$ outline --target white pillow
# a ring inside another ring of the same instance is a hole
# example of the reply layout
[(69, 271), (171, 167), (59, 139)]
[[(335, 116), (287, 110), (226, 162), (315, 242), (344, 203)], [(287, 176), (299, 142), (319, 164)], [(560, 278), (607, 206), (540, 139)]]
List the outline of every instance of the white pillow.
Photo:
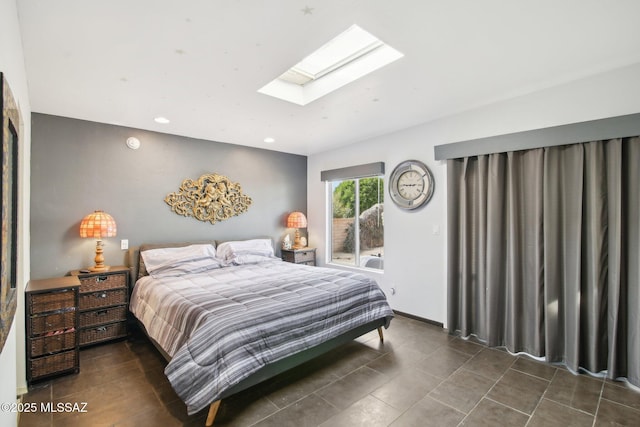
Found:
[(220, 259), (216, 259), (216, 248), (211, 244), (195, 244), (190, 246), (152, 249), (141, 252), (146, 268), (149, 274), (155, 276), (177, 275), (204, 271), (224, 266)]
[(228, 265), (237, 265), (261, 262), (267, 261), (280, 260), (274, 254), (274, 250), (270, 239), (252, 239), (243, 241), (230, 241), (219, 244), (216, 253), (218, 258)]

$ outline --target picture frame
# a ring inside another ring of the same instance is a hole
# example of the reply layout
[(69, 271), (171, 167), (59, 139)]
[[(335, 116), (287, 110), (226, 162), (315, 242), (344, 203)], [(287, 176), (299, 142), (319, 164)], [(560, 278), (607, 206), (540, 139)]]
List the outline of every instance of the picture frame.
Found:
[(1, 271), (0, 294), (0, 351), (2, 351), (15, 316), (17, 301), (16, 288), (17, 284), (18, 200), (18, 154), (19, 146), (22, 140), (22, 123), (18, 107), (9, 86), (4, 73), (0, 73), (0, 106), (2, 110), (2, 126), (0, 130), (0, 138), (2, 142), (1, 161), (2, 166), (1, 209), (0, 217), (2, 226), (0, 250), (0, 267)]

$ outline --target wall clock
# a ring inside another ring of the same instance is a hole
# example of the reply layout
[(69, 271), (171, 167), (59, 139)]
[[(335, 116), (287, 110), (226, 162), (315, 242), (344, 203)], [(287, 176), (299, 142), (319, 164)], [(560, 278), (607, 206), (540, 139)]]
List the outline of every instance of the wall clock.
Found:
[(391, 198), (396, 205), (404, 209), (411, 210), (418, 208), (428, 203), (433, 194), (434, 188), (434, 180), (431, 172), (425, 164), (416, 160), (408, 160), (398, 164), (391, 174), (389, 186), (389, 190)]

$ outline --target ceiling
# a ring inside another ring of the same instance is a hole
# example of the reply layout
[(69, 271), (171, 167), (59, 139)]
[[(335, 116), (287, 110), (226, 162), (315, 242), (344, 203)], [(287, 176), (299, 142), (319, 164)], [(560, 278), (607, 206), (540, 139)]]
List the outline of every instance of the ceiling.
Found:
[[(32, 111), (210, 140), (307, 155), (328, 150), (541, 89), (640, 62), (640, 37), (637, 30), (640, 1), (558, 0), (517, 1), (511, 0), (276, 0), (122, 0), (100, 1), (74, 0), (17, 0)], [(404, 54), (403, 58), (303, 107), (261, 94), (256, 91), (354, 23)], [(155, 124), (156, 115), (170, 118), (170, 124)], [(275, 138), (275, 143), (265, 144), (265, 137)]]

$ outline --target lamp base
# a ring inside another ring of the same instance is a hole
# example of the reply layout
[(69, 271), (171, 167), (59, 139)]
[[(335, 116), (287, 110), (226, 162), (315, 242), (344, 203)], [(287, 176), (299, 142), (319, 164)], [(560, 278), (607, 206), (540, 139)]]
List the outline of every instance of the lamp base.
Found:
[(104, 264), (103, 247), (102, 240), (98, 239), (96, 243), (96, 249), (94, 261), (96, 264), (88, 269), (93, 272), (98, 272), (105, 271), (109, 270), (110, 266)]
[(294, 243), (292, 247), (294, 249), (301, 249), (305, 247), (306, 247), (306, 245), (303, 241), (300, 235), (299, 229), (296, 228), (295, 232)]

